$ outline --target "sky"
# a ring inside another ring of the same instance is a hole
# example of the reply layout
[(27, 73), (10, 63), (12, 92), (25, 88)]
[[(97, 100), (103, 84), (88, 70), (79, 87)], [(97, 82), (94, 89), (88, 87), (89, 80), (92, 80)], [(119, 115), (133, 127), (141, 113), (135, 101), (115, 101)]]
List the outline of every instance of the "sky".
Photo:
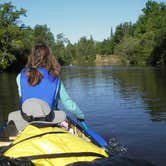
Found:
[[(1, 0), (1, 2), (7, 2), (11, 1), (15, 5), (17, 9), (23, 8), (27, 10), (27, 17), (21, 17), (21, 19), (25, 25), (29, 26), (33, 28), (36, 24), (42, 25), (47, 24), (47, 26), (54, 35), (55, 39), (57, 34), (62, 33), (73, 43), (77, 42), (81, 37), (85, 36), (88, 38), (92, 35), (93, 39), (97, 41), (102, 41), (107, 38), (108, 38), (110, 34), (111, 28), (115, 31), (116, 26), (122, 23), (131, 21), (132, 23), (136, 22), (138, 18), (142, 13), (141, 9), (145, 7), (147, 0)], [(156, 2), (166, 2), (166, 0), (156, 0)]]

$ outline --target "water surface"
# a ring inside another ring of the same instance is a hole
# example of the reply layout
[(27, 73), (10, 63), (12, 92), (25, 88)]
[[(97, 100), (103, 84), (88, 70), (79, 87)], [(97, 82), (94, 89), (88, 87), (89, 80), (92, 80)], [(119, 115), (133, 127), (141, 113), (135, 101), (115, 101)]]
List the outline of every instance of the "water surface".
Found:
[[(128, 151), (126, 155), (135, 158), (142, 158), (152, 162), (157, 165), (162, 166), (166, 165), (166, 104), (166, 69), (147, 67), (81, 67), (71, 66), (73, 67), (63, 67), (61, 77), (69, 94), (72, 98), (79, 106), (81, 110), (85, 113), (86, 121), (90, 127), (101, 135), (108, 141), (112, 138), (116, 138), (120, 144), (126, 147)], [(17, 109), (19, 102), (15, 80), (16, 74), (0, 73), (0, 122), (7, 119), (8, 112)], [(59, 105), (62, 109), (63, 106)]]

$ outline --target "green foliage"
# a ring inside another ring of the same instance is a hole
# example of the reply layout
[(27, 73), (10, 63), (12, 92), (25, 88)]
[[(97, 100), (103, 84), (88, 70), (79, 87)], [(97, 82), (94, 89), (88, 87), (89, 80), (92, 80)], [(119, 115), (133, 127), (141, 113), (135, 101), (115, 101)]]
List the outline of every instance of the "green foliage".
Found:
[(70, 43), (68, 39), (65, 37), (63, 33), (59, 33), (61, 34), (57, 34), (53, 49), (53, 52), (56, 58), (59, 62), (61, 65), (66, 65), (70, 63), (71, 61), (71, 55), (68, 55), (67, 52), (67, 48), (64, 46), (67, 45)]
[(34, 45), (34, 39), (33, 30), (29, 27), (22, 27), (19, 32), (17, 36), (18, 37), (14, 39), (16, 40), (12, 40), (11, 47), (10, 52), (11, 50), (11, 53), (15, 55), (16, 58), (14, 62), (10, 65), (10, 69), (19, 70), (23, 67), (24, 67), (27, 61), (27, 57), (29, 54), (31, 50)]
[(15, 6), (13, 6), (11, 2), (7, 3), (0, 4), (0, 70), (13, 69), (17, 68), (18, 69), (22, 68), (27, 62), (27, 56), (30, 52), (33, 46), (38, 43), (43, 43), (48, 45), (52, 49), (53, 53), (59, 62), (63, 65), (67, 65), (75, 63), (78, 64), (93, 64), (96, 59), (96, 55), (98, 55), (105, 58), (111, 55), (124, 58), (129, 64), (141, 64), (162, 65), (166, 65), (166, 5), (165, 3), (158, 3), (154, 1), (150, 0), (144, 5), (146, 6), (142, 9), (142, 13), (134, 25), (130, 22), (126, 22), (119, 24), (115, 29), (115, 33), (111, 28), (109, 37), (100, 42), (94, 41), (91, 35), (90, 39), (86, 37), (81, 37), (79, 41), (72, 45), (69, 40), (65, 37), (63, 33), (58, 34), (55, 39), (53, 34), (47, 26), (47, 25), (37, 25), (33, 28), (28, 27), (21, 22), (20, 16), (26, 16), (26, 10), (21, 8), (22, 9), (17, 10)]
[(136, 39), (138, 38), (128, 37), (124, 37), (122, 41), (117, 45), (116, 45), (114, 53), (116, 54), (114, 55), (119, 55), (123, 56), (127, 59), (130, 64), (136, 64), (138, 63), (136, 57), (139, 56), (139, 49), (140, 51), (139, 46), (140, 40)]
[(16, 10), (16, 8), (10, 2), (8, 3), (0, 4), (0, 70), (3, 70), (7, 68), (12, 62), (16, 60), (16, 58), (14, 54), (12, 52), (12, 43), (14, 43), (19, 35), (20, 31), (20, 29), (17, 25), (19, 22), (19, 17), (22, 15), (26, 16), (25, 15), (26, 11), (24, 9)]
[(11, 4), (11, 2), (8, 3), (0, 4), (0, 26), (5, 27), (7, 27), (11, 25), (19, 25), (17, 24), (21, 21), (19, 19), (21, 15), (26, 16), (26, 10), (22, 8), (20, 10), (16, 10), (16, 7)]
[(81, 64), (81, 63), (85, 62), (83, 63), (93, 63), (95, 59), (96, 53), (95, 47), (95, 43), (91, 35), (90, 39), (85, 38), (87, 37), (83, 37), (77, 42), (79, 43), (75, 44), (76, 52), (76, 58), (77, 62)]
[(53, 45), (55, 41), (54, 42), (54, 37), (52, 33), (51, 31), (50, 33), (50, 29), (46, 26), (48, 25), (36, 25), (34, 28), (34, 43), (37, 44), (39, 43), (49, 45), (47, 46), (51, 46)]
[(159, 65), (166, 66), (166, 29), (161, 30), (163, 31), (158, 32), (158, 36), (156, 36), (155, 41), (156, 41), (152, 51), (151, 50), (151, 54), (148, 59), (148, 63), (154, 65)]
[(8, 52), (4, 52), (3, 50), (3, 53), (0, 49), (0, 70), (3, 70), (7, 68), (10, 64), (12, 62), (16, 59), (14, 55)]
[[(146, 3), (146, 7), (142, 9), (143, 13), (143, 14), (138, 21), (136, 25), (135, 35), (139, 37), (141, 40), (142, 45), (141, 46), (141, 50), (143, 50), (143, 53), (145, 58), (145, 62), (147, 63), (154, 64), (158, 64), (160, 62), (156, 62), (154, 63), (154, 59), (163, 58), (161, 57), (159, 49), (158, 52), (153, 50), (156, 48), (158, 48), (158, 42), (160, 45), (164, 45), (162, 44), (161, 43), (163, 42), (160, 34), (164, 30), (162, 29), (166, 29), (166, 5), (163, 3), (158, 3), (154, 1), (149, 1)], [(143, 31), (139, 31), (141, 28), (145, 30)], [(154, 58), (154, 57), (158, 57), (159, 58)], [(155, 53), (156, 55), (153, 54)]]
[(115, 33), (113, 37), (115, 43), (114, 44), (114, 53), (126, 56), (126, 57), (129, 61), (129, 63), (146, 64), (151, 64), (155, 65), (160, 64), (165, 64), (164, 56), (163, 55), (166, 49), (166, 47), (164, 48), (165, 43), (164, 45), (165, 40), (162, 39), (162, 35), (165, 35), (165, 33), (160, 33), (164, 30), (162, 29), (166, 29), (166, 5), (163, 3), (158, 3), (154, 1), (149, 0), (146, 4), (145, 8), (142, 9), (143, 13), (138, 19), (136, 23), (133, 25), (125, 23), (118, 26), (117, 27)]
[(102, 42), (98, 42), (96, 46), (97, 53), (103, 55), (109, 54), (107, 55), (112, 54), (113, 54), (114, 44), (113, 40), (109, 39), (106, 39)]

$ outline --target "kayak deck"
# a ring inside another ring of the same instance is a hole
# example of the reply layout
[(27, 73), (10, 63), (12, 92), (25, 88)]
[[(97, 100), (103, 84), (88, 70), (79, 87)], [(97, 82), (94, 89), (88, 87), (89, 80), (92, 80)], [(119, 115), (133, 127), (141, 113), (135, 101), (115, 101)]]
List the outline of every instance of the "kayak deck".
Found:
[[(9, 123), (9, 124), (1, 128), (0, 137), (0, 149), (9, 145), (14, 141), (19, 133), (16, 128), (14, 124), (13, 123)], [(80, 127), (74, 124), (68, 119), (67, 122), (69, 124), (69, 128), (67, 130), (65, 127), (61, 126), (58, 126), (64, 129), (65, 130), (66, 130), (72, 134), (76, 135), (76, 136), (80, 137), (85, 140), (91, 142), (90, 138), (87, 135), (86, 137), (85, 133), (79, 128)]]

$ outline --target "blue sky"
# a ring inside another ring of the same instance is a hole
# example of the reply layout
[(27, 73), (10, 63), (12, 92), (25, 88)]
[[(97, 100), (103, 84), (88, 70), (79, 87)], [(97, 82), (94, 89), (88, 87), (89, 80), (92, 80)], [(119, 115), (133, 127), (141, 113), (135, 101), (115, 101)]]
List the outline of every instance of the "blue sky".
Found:
[[(56, 38), (57, 33), (62, 33), (73, 43), (79, 40), (83, 36), (90, 37), (91, 34), (95, 40), (100, 41), (108, 37), (110, 33), (111, 27), (115, 30), (115, 27), (119, 24), (128, 21), (136, 22), (136, 21), (141, 13), (141, 9), (145, 7), (146, 0), (10, 0), (18, 9), (23, 8), (27, 10), (27, 17), (21, 18), (21, 19), (25, 25), (29, 25), (33, 28), (36, 24), (44, 25), (45, 23), (49, 27), (51, 32), (53, 33)], [(165, 2), (166, 0), (155, 0), (158, 2)], [(1, 0), (1, 2), (10, 2), (7, 0)]]

